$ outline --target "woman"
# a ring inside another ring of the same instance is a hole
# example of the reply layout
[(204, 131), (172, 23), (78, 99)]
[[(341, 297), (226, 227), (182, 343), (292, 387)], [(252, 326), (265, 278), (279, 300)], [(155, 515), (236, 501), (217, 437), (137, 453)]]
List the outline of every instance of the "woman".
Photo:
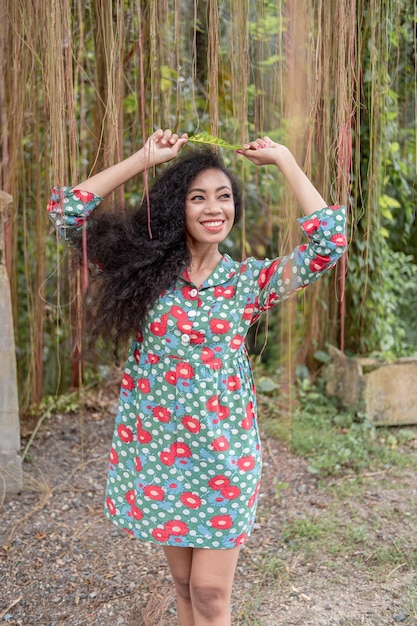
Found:
[[(235, 262), (218, 249), (241, 214), (241, 197), (238, 183), (217, 155), (209, 150), (192, 150), (178, 158), (156, 180), (142, 206), (131, 218), (92, 215), (88, 220), (87, 238), (88, 254), (101, 268), (97, 323), (98, 330), (117, 344), (130, 335), (135, 334), (126, 363), (111, 451), (107, 487), (106, 516), (137, 538), (162, 545), (176, 586), (179, 626), (229, 625), (231, 590), (240, 547), (253, 528), (261, 470), (261, 455), (253, 379), (244, 341), (249, 328), (265, 310), (319, 278), (323, 273), (333, 267), (346, 248), (344, 207), (326, 207), (326, 203), (299, 167), (287, 148), (263, 137), (244, 145), (238, 152), (256, 165), (276, 165), (285, 176), (306, 216), (298, 221), (311, 242), (298, 247), (288, 256), (273, 260)], [(55, 189), (49, 206), (50, 216), (61, 235), (81, 245), (80, 227), (101, 199), (144, 170), (175, 158), (187, 142), (187, 135), (178, 136), (169, 130), (157, 130), (134, 155), (72, 188)]]

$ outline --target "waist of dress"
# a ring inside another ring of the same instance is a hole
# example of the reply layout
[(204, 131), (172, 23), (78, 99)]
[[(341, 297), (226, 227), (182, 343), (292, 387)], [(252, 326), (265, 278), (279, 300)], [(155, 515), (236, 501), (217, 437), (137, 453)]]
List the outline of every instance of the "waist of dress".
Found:
[(189, 346), (186, 350), (173, 348), (169, 350), (155, 350), (154, 346), (143, 344), (138, 344), (136, 358), (137, 362), (142, 365), (149, 364), (155, 364), (161, 361), (166, 363), (179, 361), (198, 364), (203, 364), (215, 369), (221, 369), (223, 363), (234, 361), (248, 360), (248, 353), (244, 344), (237, 350), (227, 350), (223, 351), (215, 345), (209, 346)]

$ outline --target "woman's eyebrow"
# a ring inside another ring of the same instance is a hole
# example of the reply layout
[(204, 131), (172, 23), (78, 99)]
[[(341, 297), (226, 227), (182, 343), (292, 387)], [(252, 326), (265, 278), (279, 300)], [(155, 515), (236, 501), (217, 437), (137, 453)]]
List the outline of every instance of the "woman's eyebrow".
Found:
[[(187, 192), (190, 193), (198, 191), (201, 192), (206, 192), (206, 189), (200, 188), (192, 188)], [(218, 192), (224, 189), (232, 190), (231, 189), (228, 185), (224, 185), (219, 187), (214, 191)]]

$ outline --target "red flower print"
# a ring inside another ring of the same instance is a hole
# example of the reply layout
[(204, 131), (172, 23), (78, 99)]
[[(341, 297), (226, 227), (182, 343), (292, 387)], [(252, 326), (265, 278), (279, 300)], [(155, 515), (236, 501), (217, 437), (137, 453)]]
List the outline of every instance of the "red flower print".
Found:
[(124, 373), (122, 381), (121, 386), (123, 389), (132, 390), (135, 386), (135, 382), (133, 378), (133, 377), (126, 373)]
[(274, 293), (271, 293), (268, 298), (267, 302), (264, 308), (270, 308), (276, 304), (279, 300), (280, 299), (278, 294)]
[(169, 384), (176, 385), (177, 381), (177, 376), (176, 372), (171, 370), (171, 371), (166, 372), (164, 376), (165, 379)]
[(112, 466), (113, 464), (113, 466), (118, 464), (118, 454), (116, 450), (112, 447), (110, 453), (110, 457), (109, 461)]
[(207, 363), (215, 357), (215, 353), (210, 349), (206, 347), (205, 346), (202, 350), (201, 357), (201, 361), (202, 359), (203, 363)]
[(303, 230), (307, 233), (312, 233), (316, 231), (320, 228), (320, 220), (316, 217), (315, 217), (303, 222), (302, 226)]
[(171, 414), (169, 410), (165, 408), (160, 406), (157, 406), (152, 409), (153, 416), (161, 422), (167, 423), (170, 421), (171, 415)]
[(75, 197), (79, 200), (84, 203), (88, 203), (94, 200), (94, 194), (90, 192), (77, 189), (73, 191)]
[(198, 495), (194, 494), (191, 492), (184, 492), (180, 497), (181, 502), (186, 506), (192, 509), (198, 509), (201, 505), (202, 501), (200, 497)]
[(240, 424), (242, 428), (246, 430), (250, 430), (252, 427), (252, 418), (248, 417), (245, 417), (241, 422)]
[(154, 528), (151, 533), (154, 539), (161, 542), (167, 542), (169, 538), (169, 535), (164, 529)]
[(226, 406), (220, 405), (219, 404), (218, 412), (218, 416), (220, 420), (228, 419), (226, 418), (229, 417), (230, 413), (230, 411)]
[(172, 444), (171, 443), (170, 449), (171, 453), (176, 457), (184, 457), (188, 458), (191, 457), (191, 450), (188, 445), (182, 442), (176, 442)]
[(173, 465), (175, 461), (175, 457), (173, 453), (169, 451), (163, 451), (159, 454), (161, 462), (168, 466), (172, 466)]
[(224, 530), (228, 529), (233, 525), (233, 521), (230, 515), (219, 515), (211, 518), (210, 521), (212, 527), (217, 529)]
[(150, 383), (148, 379), (144, 378), (140, 378), (137, 383), (138, 389), (143, 393), (149, 393), (151, 389)]
[(138, 473), (139, 472), (144, 468), (142, 468), (142, 464), (140, 458), (141, 457), (135, 457), (135, 469)]
[(56, 210), (59, 206), (60, 208), (61, 202), (59, 201), (54, 201), (52, 200), (48, 203), (47, 208), (48, 212), (49, 212)]
[(141, 330), (139, 330), (136, 334), (136, 340), (139, 342), (137, 343), (142, 343), (143, 341), (143, 334)]
[(190, 300), (194, 300), (198, 298), (198, 291), (196, 288), (189, 286), (183, 286), (181, 290), (182, 295), (185, 299)]
[(263, 268), (258, 278), (258, 284), (261, 289), (265, 287), (271, 279), (274, 274), (275, 271), (277, 266), (279, 265), (280, 261), (281, 260), (277, 259), (271, 263), (268, 267)]
[(346, 246), (347, 242), (346, 236), (345, 235), (341, 233), (337, 233), (337, 234), (332, 235), (330, 240), (335, 243), (336, 243), (337, 246)]
[(228, 299), (232, 298), (235, 294), (235, 290), (234, 286), (223, 287), (221, 286), (217, 286), (214, 291), (215, 298), (216, 297), (222, 297)]
[(151, 332), (155, 335), (158, 336), (163, 336), (166, 334), (167, 324), (168, 319), (169, 315), (167, 312), (166, 314), (162, 315), (160, 321), (156, 321), (151, 323), (149, 327)]
[(241, 335), (237, 334), (233, 336), (230, 342), (230, 348), (233, 349), (239, 349), (244, 341), (244, 337)]
[(190, 334), (192, 329), (192, 323), (190, 320), (186, 319), (181, 319), (177, 321), (177, 327), (182, 333), (186, 334)]
[(203, 332), (199, 331), (192, 331), (190, 334), (190, 343), (193, 344), (200, 344), (204, 343), (205, 338), (205, 334)]
[(149, 486), (149, 485), (144, 487), (144, 495), (154, 500), (157, 500), (162, 501), (164, 498), (165, 494), (164, 490), (161, 487), (153, 485)]
[(168, 534), (173, 535), (184, 535), (188, 533), (188, 525), (184, 522), (177, 520), (170, 520), (164, 524), (164, 529)]
[(136, 362), (138, 364), (140, 360), (140, 351), (137, 349), (136, 348), (133, 355)]
[(128, 503), (133, 505), (135, 502), (135, 490), (131, 489), (133, 490), (129, 490), (125, 495), (125, 498)]
[(219, 452), (228, 450), (230, 446), (229, 441), (223, 436), (221, 436), (212, 441), (212, 447), (213, 447), (215, 451), (219, 451)]
[(314, 272), (322, 271), (329, 264), (331, 260), (329, 256), (318, 256), (311, 260), (310, 265), (310, 269)]
[(118, 434), (120, 439), (124, 442), (126, 443), (130, 443), (133, 439), (134, 437), (132, 429), (130, 427), (123, 425), (125, 424), (120, 424), (117, 429)]
[(171, 308), (171, 315), (177, 319), (179, 320), (182, 319), (187, 319), (187, 313), (181, 307), (174, 305)]
[(176, 374), (177, 378), (185, 379), (189, 379), (193, 378), (194, 374), (194, 370), (193, 367), (188, 363), (185, 362), (178, 364), (176, 368)]
[(130, 510), (130, 516), (139, 521), (140, 520), (143, 518), (143, 513), (141, 509), (135, 505), (132, 505), (132, 506)]
[(116, 514), (117, 510), (115, 506), (114, 502), (109, 496), (106, 500), (106, 505), (109, 512), (113, 517)]
[(160, 358), (158, 355), (150, 353), (148, 353), (147, 357), (147, 361), (152, 364), (155, 364), (159, 362)]
[(152, 434), (145, 430), (138, 430), (137, 436), (138, 440), (141, 444), (145, 444), (149, 443), (152, 439)]
[(253, 402), (251, 401), (247, 404), (246, 409), (246, 415), (244, 419), (243, 419), (241, 423), (241, 427), (246, 430), (250, 430), (252, 427), (252, 423), (255, 416)]
[(206, 407), (209, 411), (213, 412), (217, 412), (217, 411), (219, 407), (219, 398), (217, 395), (213, 395), (206, 403)]
[(200, 432), (201, 428), (201, 424), (199, 420), (197, 418), (190, 416), (184, 416), (182, 419), (182, 423), (186, 429), (190, 432), (195, 434), (196, 433)]
[(211, 320), (210, 321), (209, 323), (211, 331), (215, 334), (224, 334), (228, 332), (231, 326), (230, 322), (226, 320), (216, 318)]
[(222, 475), (217, 475), (209, 480), (208, 483), (209, 487), (214, 490), (221, 490), (225, 487), (229, 486), (230, 485), (230, 481), (226, 476)]
[(299, 246), (298, 245), (298, 249), (299, 253), (303, 253), (308, 248), (308, 244), (304, 244)]
[(246, 305), (242, 315), (242, 318), (245, 320), (251, 320), (255, 310), (255, 305), (251, 303)]
[(229, 500), (231, 500), (236, 498), (240, 496), (241, 491), (239, 487), (230, 485), (226, 487), (221, 490), (221, 495), (225, 498)]
[(210, 369), (212, 369), (216, 371), (221, 369), (223, 365), (223, 361), (219, 358), (215, 358), (210, 361), (206, 364), (208, 365)]
[(236, 546), (241, 545), (244, 543), (247, 537), (246, 533), (245, 532), (243, 533), (237, 537), (236, 537), (234, 541)]
[(227, 380), (227, 386), (228, 390), (232, 391), (236, 391), (240, 389), (241, 387), (241, 381), (239, 377), (235, 375), (231, 376), (229, 376)]
[(253, 456), (247, 456), (239, 459), (237, 462), (239, 469), (243, 471), (249, 471), (255, 467), (255, 460)]

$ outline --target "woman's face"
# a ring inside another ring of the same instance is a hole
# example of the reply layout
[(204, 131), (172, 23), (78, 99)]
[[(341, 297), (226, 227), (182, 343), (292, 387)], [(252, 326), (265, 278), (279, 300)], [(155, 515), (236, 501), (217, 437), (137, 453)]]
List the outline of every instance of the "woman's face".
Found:
[(225, 173), (217, 169), (211, 168), (201, 172), (191, 183), (186, 195), (185, 208), (187, 238), (191, 244), (218, 244), (226, 238), (233, 226), (235, 214), (235, 208), (231, 182)]

